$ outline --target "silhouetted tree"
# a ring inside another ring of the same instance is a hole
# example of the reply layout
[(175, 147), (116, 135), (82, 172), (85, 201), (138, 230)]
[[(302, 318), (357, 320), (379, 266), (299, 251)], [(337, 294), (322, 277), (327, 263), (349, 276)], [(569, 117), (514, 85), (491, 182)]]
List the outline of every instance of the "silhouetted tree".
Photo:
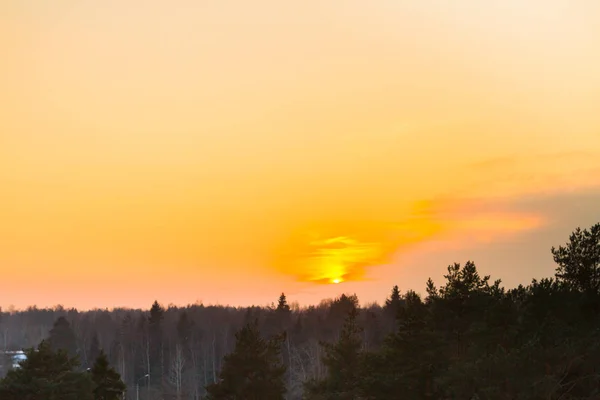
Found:
[(598, 293), (600, 289), (600, 223), (594, 225), (589, 229), (582, 229), (578, 227), (570, 236), (569, 241), (565, 246), (553, 247), (551, 250), (555, 261), (558, 265), (556, 272), (557, 279), (564, 281), (578, 290)]
[(282, 293), (279, 298), (278, 304), (276, 310), (278, 313), (287, 314), (290, 312), (290, 307), (287, 302), (287, 299), (284, 293)]
[(401, 305), (402, 301), (402, 297), (399, 289), (396, 284), (392, 289), (390, 297), (386, 299), (384, 309), (387, 313), (391, 315), (396, 316), (397, 313)]
[(339, 339), (336, 343), (322, 343), (325, 354), (322, 361), (327, 368), (327, 376), (325, 379), (308, 382), (306, 386), (307, 396), (308, 399), (330, 399), (351, 400), (360, 398), (360, 385), (361, 353), (362, 341), (360, 335), (362, 330), (357, 323), (358, 309), (354, 307), (350, 309), (341, 331)]
[(433, 396), (434, 372), (440, 360), (439, 343), (430, 324), (427, 307), (418, 294), (410, 290), (405, 295), (403, 303), (399, 306), (397, 314), (397, 328), (395, 332), (389, 335), (380, 351), (367, 355), (361, 384), (363, 388), (363, 392), (372, 398), (387, 400), (397, 399), (400, 392), (402, 398), (409, 399), (431, 398)]
[(77, 339), (69, 323), (66, 318), (61, 316), (55, 322), (53, 327), (50, 331), (48, 341), (53, 348), (57, 350), (61, 349), (66, 351), (70, 357), (77, 355)]
[(104, 352), (101, 350), (91, 370), (92, 379), (95, 385), (93, 392), (94, 394), (94, 400), (120, 400), (125, 392), (126, 388), (125, 384), (123, 383), (119, 374), (110, 366), (107, 358)]
[(245, 326), (235, 334), (236, 340), (235, 347), (233, 352), (225, 356), (223, 367), (219, 375), (219, 381), (207, 387), (208, 399), (213, 400), (224, 400), (245, 399), (252, 400), (271, 399), (275, 400), (283, 399), (286, 391), (284, 380), (285, 368), (281, 363), (280, 350), (283, 337), (279, 336), (268, 340), (261, 338), (256, 321)]

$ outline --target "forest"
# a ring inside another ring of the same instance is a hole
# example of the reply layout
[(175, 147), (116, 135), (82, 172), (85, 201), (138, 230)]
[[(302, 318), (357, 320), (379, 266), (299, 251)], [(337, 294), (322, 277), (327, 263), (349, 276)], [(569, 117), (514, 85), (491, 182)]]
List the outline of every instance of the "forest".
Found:
[(172, 400), (225, 399), (304, 399), (308, 400), (359, 399), (555, 400), (600, 399), (600, 222), (586, 229), (576, 228), (562, 246), (549, 248), (557, 266), (554, 272), (515, 288), (504, 288), (500, 280), (480, 274), (474, 262), (450, 264), (442, 282), (427, 281), (423, 295), (411, 290), (401, 292), (396, 285), (381, 296), (385, 303), (360, 305), (357, 297), (348, 293), (306, 308), (289, 303), (284, 293), (271, 307), (240, 308), (197, 304), (183, 307), (153, 303), (149, 310), (127, 309), (81, 311), (65, 308), (10, 310), (0, 313), (0, 345), (6, 350), (26, 349), (27, 359), (15, 370), (8, 361), (3, 363), (0, 400), (116, 399)]

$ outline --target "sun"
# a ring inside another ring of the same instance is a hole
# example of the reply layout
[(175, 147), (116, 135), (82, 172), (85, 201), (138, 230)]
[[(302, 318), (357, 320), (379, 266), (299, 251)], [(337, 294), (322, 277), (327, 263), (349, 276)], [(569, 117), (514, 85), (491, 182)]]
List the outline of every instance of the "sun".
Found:
[(332, 283), (337, 284), (341, 283), (342, 281), (341, 279), (337, 278), (335, 279), (334, 280), (333, 278)]

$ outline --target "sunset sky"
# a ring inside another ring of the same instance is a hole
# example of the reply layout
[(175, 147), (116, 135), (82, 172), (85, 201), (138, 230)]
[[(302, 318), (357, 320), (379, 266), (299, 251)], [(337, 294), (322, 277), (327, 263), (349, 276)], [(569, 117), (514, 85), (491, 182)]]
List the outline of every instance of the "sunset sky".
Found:
[(267, 304), (285, 290), (289, 300), (309, 305), (344, 292), (357, 294), (362, 302), (383, 301), (393, 285), (422, 291), (429, 275), (439, 283), (448, 264), (472, 259), (481, 271), (512, 286), (554, 273), (550, 248), (564, 243), (573, 229), (600, 222), (600, 2), (596, 0), (334, 1), (125, 1), (21, 0), (0, 3), (0, 306), (7, 306), (148, 307), (155, 298), (163, 304), (212, 303), (238, 305)]

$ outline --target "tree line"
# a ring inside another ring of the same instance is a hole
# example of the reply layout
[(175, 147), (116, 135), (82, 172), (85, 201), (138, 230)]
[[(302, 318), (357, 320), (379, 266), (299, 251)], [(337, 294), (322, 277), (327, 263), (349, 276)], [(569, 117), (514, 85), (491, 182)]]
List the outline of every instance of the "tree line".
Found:
[[(305, 308), (289, 305), (284, 293), (273, 306), (240, 308), (196, 305), (181, 308), (154, 303), (149, 311), (120, 309), (82, 312), (72, 309), (31, 309), (1, 314), (0, 329), (5, 348), (31, 347), (21, 368), (8, 373), (0, 383), (0, 398), (8, 399), (6, 390), (17, 390), (41, 379), (28, 376), (28, 365), (49, 351), (66, 369), (48, 368), (48, 374), (55, 373), (93, 397), (107, 380), (93, 376), (99, 362), (111, 377), (111, 394), (132, 399), (304, 399), (308, 400), (349, 399), (491, 399), (544, 399), (567, 400), (600, 398), (600, 223), (586, 229), (577, 228), (564, 245), (550, 249), (557, 265), (554, 278), (533, 279), (530, 284), (506, 290), (499, 281), (480, 275), (474, 262), (450, 265), (439, 286), (429, 278), (424, 296), (410, 290), (403, 293), (395, 285), (382, 307), (376, 304), (360, 307), (356, 295), (345, 295)], [(53, 380), (40, 386), (59, 387)], [(50, 397), (20, 397), (33, 400)]]

